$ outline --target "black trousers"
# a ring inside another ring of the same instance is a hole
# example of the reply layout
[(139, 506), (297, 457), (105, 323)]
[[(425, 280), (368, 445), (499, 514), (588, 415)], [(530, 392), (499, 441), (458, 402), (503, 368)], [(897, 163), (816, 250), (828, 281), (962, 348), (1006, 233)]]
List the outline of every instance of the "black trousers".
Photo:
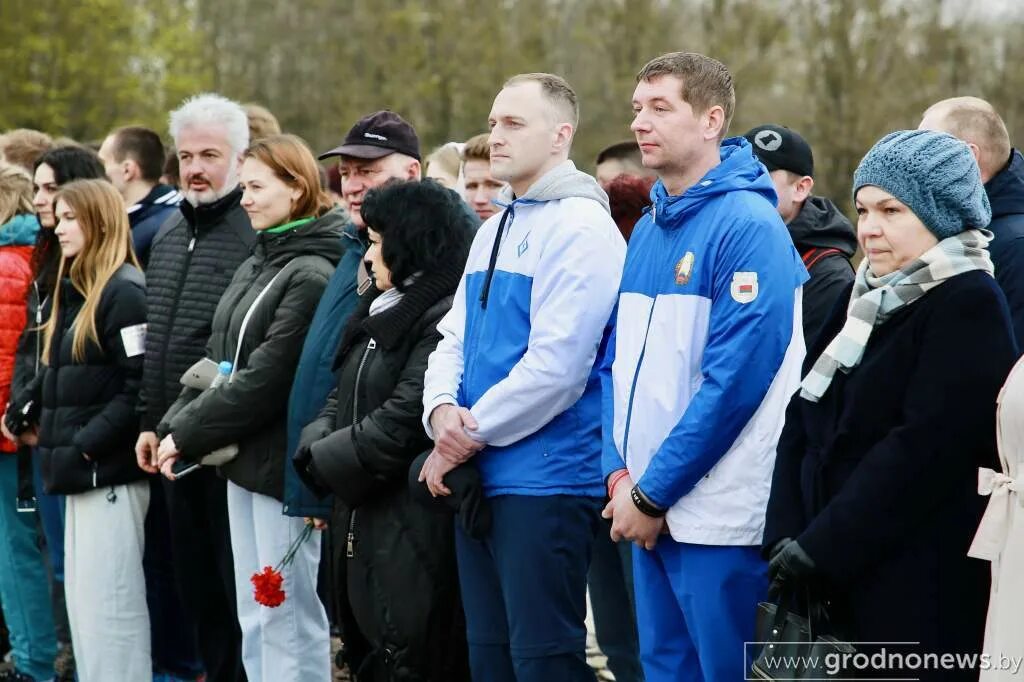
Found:
[(241, 661), (241, 634), (237, 619), (234, 578), (226, 495), (226, 482), (212, 469), (204, 467), (174, 482), (162, 478), (171, 528), (171, 547), (176, 575), (185, 611), (195, 625), (200, 655), (207, 673), (207, 682), (237, 682), (246, 680)]
[(153, 475), (149, 480), (151, 493), (150, 502), (145, 522), (145, 548), (143, 563), (152, 636), (152, 658), (155, 671), (170, 673), (178, 677), (194, 679), (205, 670), (199, 656), (196, 632), (191, 620), (185, 614), (180, 590), (176, 576), (174, 557), (170, 535), (171, 529), (162, 477)]

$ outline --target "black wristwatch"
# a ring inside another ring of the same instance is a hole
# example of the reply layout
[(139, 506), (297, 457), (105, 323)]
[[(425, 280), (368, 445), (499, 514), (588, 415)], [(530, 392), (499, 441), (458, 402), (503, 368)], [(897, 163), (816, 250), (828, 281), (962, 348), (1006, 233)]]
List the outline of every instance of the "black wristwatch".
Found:
[(656, 506), (640, 489), (636, 484), (631, 490), (631, 499), (639, 511), (648, 516), (658, 518), (665, 516), (667, 510), (662, 509)]

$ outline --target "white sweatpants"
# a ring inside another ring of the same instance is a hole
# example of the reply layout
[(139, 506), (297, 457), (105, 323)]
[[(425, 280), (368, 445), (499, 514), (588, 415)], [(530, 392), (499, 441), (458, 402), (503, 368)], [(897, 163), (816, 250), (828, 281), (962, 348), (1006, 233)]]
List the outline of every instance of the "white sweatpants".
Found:
[(144, 523), (149, 504), (150, 492), (148, 480), (102, 488), (83, 493), (67, 495), (65, 527), (65, 579), (66, 601), (79, 682), (146, 682), (152, 679), (150, 624), (142, 562), (144, 549)]
[(238, 617), (242, 635), (242, 660), (249, 682), (331, 682), (330, 637), (327, 615), (316, 591), (322, 532), (316, 530), (301, 546), (292, 563), (282, 569), (285, 603), (273, 608), (263, 606), (255, 602), (251, 576), (267, 566), (275, 567), (285, 555), (291, 543), (304, 529), (304, 519), (282, 515), (282, 502), (271, 497), (250, 492), (229, 481), (227, 485), (228, 509), (234, 565)]

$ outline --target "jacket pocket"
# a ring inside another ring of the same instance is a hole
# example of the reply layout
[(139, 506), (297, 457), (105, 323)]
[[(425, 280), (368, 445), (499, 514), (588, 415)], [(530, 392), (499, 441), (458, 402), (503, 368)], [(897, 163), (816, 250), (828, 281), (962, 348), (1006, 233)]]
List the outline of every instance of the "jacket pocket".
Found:
[(47, 452), (42, 453), (42, 470), (44, 482), (44, 489), (51, 494), (75, 494), (85, 492), (94, 488), (98, 469), (98, 463), (85, 460), (80, 449), (73, 445), (56, 446)]

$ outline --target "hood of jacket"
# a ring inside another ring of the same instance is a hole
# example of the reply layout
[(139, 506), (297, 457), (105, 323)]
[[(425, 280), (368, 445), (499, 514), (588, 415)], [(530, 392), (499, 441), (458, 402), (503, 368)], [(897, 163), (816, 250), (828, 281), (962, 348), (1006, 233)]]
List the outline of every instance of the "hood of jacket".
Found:
[(754, 155), (750, 143), (742, 137), (732, 137), (723, 141), (720, 150), (720, 163), (709, 171), (705, 176), (681, 195), (671, 196), (660, 179), (653, 186), (651, 192), (653, 220), (656, 226), (668, 229), (679, 227), (682, 219), (708, 201), (729, 193), (739, 191), (751, 191), (764, 195), (773, 205), (777, 205), (777, 196), (768, 171)]
[(345, 243), (341, 240), (349, 221), (344, 209), (337, 207), (311, 222), (291, 230), (278, 234), (259, 232), (253, 251), (254, 255), (266, 261), (288, 261), (301, 255), (320, 255), (336, 266), (345, 252)]
[(852, 224), (840, 211), (830, 199), (811, 195), (804, 203), (800, 212), (787, 226), (796, 247), (802, 252), (809, 248), (834, 248), (839, 250), (849, 258), (856, 252), (857, 246), (856, 232)]
[(988, 195), (992, 210), (993, 219), (1012, 214), (1024, 214), (1024, 157), (1019, 150), (1014, 149), (1011, 153), (1010, 160), (1007, 166), (985, 184), (985, 189)]
[(34, 246), (40, 228), (37, 217), (32, 214), (19, 214), (0, 227), (0, 246)]
[(503, 207), (513, 203), (539, 203), (575, 197), (591, 199), (601, 204), (605, 210), (609, 211), (608, 196), (593, 177), (577, 169), (571, 160), (566, 160), (550, 170), (529, 187), (523, 197), (515, 197), (511, 188), (507, 186), (503, 189), (495, 203)]

